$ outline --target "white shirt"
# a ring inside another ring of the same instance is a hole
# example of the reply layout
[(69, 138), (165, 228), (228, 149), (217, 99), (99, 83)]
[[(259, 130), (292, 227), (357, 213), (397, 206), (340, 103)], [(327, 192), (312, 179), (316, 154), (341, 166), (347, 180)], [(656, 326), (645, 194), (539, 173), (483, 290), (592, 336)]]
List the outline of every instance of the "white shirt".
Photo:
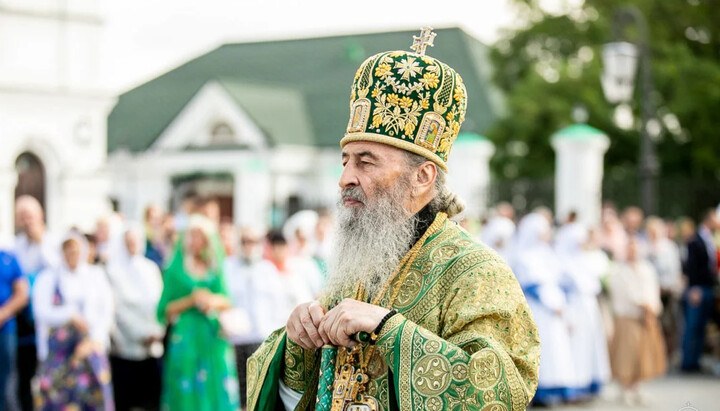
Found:
[(257, 268), (261, 260), (250, 262), (233, 256), (225, 259), (224, 264), (224, 270), (228, 285), (228, 290), (234, 306), (245, 311), (250, 321), (250, 332), (233, 337), (232, 342), (236, 345), (261, 343), (267, 336), (261, 330), (264, 317), (264, 311), (273, 307), (260, 307), (265, 299), (272, 299), (272, 290), (267, 290), (262, 287), (262, 277)]
[[(48, 340), (50, 329), (64, 325), (75, 315), (81, 316), (88, 324), (90, 338), (107, 348), (109, 344), (109, 337), (113, 319), (113, 300), (111, 291), (104, 272), (99, 267), (87, 265), (83, 263), (72, 272), (65, 267), (47, 269), (41, 272), (36, 281), (32, 294), (32, 303), (36, 326), (37, 351), (38, 357), (42, 362), (48, 355)], [(64, 302), (60, 305), (54, 305), (56, 285), (59, 289)]]
[(315, 262), (309, 259), (291, 258), (287, 260), (285, 272), (280, 272), (271, 261), (262, 261), (257, 265), (255, 275), (258, 280), (254, 282), (253, 295), (254, 299), (252, 308), (259, 333), (265, 338), (273, 331), (285, 325), (292, 311), (301, 303), (312, 301), (319, 294), (320, 280), (320, 273)]
[(659, 314), (662, 309), (660, 298), (660, 290), (656, 272), (651, 264), (641, 259), (633, 264), (621, 262), (615, 264), (610, 277), (610, 293), (612, 308), (616, 316), (641, 319), (643, 314), (642, 306), (648, 305), (654, 313)]
[(668, 290), (679, 291), (681, 284), (681, 275), (682, 273), (680, 253), (678, 247), (674, 242), (667, 238), (662, 238), (657, 241), (649, 243), (649, 253), (648, 258), (656, 270), (658, 275), (659, 283), (661, 287)]
[(14, 250), (23, 274), (36, 274), (47, 268), (56, 267), (60, 264), (61, 257), (59, 252), (60, 246), (56, 238), (46, 232), (41, 243), (36, 243), (30, 240), (24, 232), (16, 236)]
[[(160, 271), (155, 263), (141, 255), (136, 255), (108, 264), (108, 273), (116, 306), (115, 319), (115, 326), (112, 331), (113, 347), (113, 352), (121, 358), (132, 360), (143, 360), (149, 357), (148, 347), (143, 343), (148, 337), (163, 335), (163, 328), (157, 320), (156, 311), (163, 287)], [(159, 351), (154, 354), (160, 355), (162, 351), (161, 344), (158, 344)]]

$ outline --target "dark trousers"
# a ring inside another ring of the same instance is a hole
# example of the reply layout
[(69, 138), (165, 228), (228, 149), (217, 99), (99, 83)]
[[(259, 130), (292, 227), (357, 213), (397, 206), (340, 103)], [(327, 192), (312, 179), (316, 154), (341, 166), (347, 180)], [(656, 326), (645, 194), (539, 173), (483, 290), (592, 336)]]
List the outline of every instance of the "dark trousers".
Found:
[[(11, 375), (15, 371), (16, 352), (17, 348), (16, 345), (17, 341), (15, 331), (0, 331), (0, 411), (4, 411), (6, 408), (6, 402), (14, 400), (14, 396), (7, 395), (12, 392), (13, 387), (8, 387)], [(8, 403), (7, 405), (12, 405)]]
[(247, 403), (247, 359), (256, 351), (260, 344), (246, 344), (242, 345), (236, 345), (234, 346), (236, 357), (236, 361), (238, 373), (238, 378), (241, 400), (244, 407)]
[(37, 370), (37, 353), (35, 344), (29, 344), (23, 345), (19, 344), (17, 350), (17, 371), (18, 397), (22, 411), (33, 411), (33, 399), (31, 386), (31, 382)]
[(141, 408), (147, 410), (155, 410), (159, 409), (159, 404), (161, 388), (161, 375), (160, 360), (153, 358), (137, 361), (124, 359), (114, 356), (110, 356), (115, 403), (115, 409), (118, 411), (128, 411), (132, 408)]
[(681, 369), (687, 371), (695, 371), (700, 369), (700, 359), (702, 355), (704, 347), (706, 331), (706, 327), (713, 310), (714, 298), (713, 288), (709, 286), (702, 286), (702, 298), (699, 304), (695, 306), (691, 305), (688, 299), (688, 291), (685, 292), (683, 304), (685, 320), (685, 326), (682, 343), (682, 360)]

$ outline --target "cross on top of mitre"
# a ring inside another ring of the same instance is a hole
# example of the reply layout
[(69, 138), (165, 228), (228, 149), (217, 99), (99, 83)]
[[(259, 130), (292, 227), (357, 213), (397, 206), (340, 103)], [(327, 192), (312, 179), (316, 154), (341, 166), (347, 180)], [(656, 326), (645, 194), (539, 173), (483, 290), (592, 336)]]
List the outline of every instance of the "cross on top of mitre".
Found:
[(421, 30), (420, 36), (413, 36), (413, 43), (411, 47), (416, 53), (421, 55), (425, 55), (426, 47), (429, 46), (433, 47), (434, 46), (433, 42), (435, 37), (437, 34), (432, 31), (432, 27), (422, 27)]

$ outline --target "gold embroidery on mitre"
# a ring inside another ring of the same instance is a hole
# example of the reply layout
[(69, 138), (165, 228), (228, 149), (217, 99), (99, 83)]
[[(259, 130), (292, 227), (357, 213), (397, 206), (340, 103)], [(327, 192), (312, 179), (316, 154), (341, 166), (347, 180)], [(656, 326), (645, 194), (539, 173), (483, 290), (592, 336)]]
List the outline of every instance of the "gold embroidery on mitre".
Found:
[(351, 107), (351, 115), (347, 127), (347, 133), (365, 132), (367, 127), (368, 120), (371, 104), (370, 100), (366, 98), (361, 98), (354, 101)]
[(415, 139), (415, 144), (435, 152), (437, 148), (446, 126), (445, 121), (442, 116), (434, 112), (426, 112), (423, 116), (417, 135)]

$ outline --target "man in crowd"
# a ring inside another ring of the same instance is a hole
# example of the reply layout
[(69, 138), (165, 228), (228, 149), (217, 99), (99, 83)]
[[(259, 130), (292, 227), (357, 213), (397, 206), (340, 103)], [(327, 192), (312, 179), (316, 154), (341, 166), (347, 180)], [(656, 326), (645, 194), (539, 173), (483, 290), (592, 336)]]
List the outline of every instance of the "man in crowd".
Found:
[(0, 399), (0, 411), (5, 410), (6, 402), (15, 400), (14, 387), (7, 387), (11, 374), (15, 371), (17, 344), (15, 315), (28, 304), (29, 297), (28, 286), (15, 256), (11, 253), (0, 249)]
[(262, 262), (262, 239), (258, 231), (250, 227), (243, 227), (240, 232), (240, 246), (236, 255), (229, 256), (225, 259), (224, 267), (230, 295), (235, 306), (246, 311), (250, 320), (250, 329), (247, 333), (233, 337), (233, 341), (237, 364), (241, 398), (242, 404), (246, 404), (246, 363), (251, 354), (257, 349), (267, 335), (264, 331), (265, 322), (275, 300), (267, 293), (278, 292), (267, 288), (265, 278), (260, 277), (260, 271), (258, 267)]
[[(15, 210), (18, 233), (15, 240), (15, 254), (24, 277), (29, 283), (31, 290), (38, 273), (47, 268), (57, 266), (60, 261), (60, 242), (47, 232), (44, 217), (44, 212), (40, 203), (37, 199), (28, 195), (22, 195), (16, 201)], [(33, 411), (33, 405), (31, 387), (31, 380), (37, 368), (37, 359), (35, 335), (35, 326), (31, 309), (28, 304), (17, 316), (17, 362), (18, 398), (23, 411)]]
[(704, 346), (706, 325), (712, 313), (714, 301), (713, 288), (717, 280), (717, 249), (714, 240), (714, 233), (720, 226), (720, 222), (716, 210), (710, 209), (704, 215), (696, 233), (690, 240), (687, 246), (687, 257), (684, 263), (683, 271), (687, 281), (687, 287), (684, 298), (685, 328), (682, 341), (682, 358), (681, 369), (686, 372), (700, 371), (700, 360)]
[(342, 190), (333, 255), (330, 259), (330, 278), (322, 300), (298, 304), (284, 327), (272, 334), (248, 361), (248, 410), (270, 410), (282, 404), (287, 409), (314, 409), (315, 404), (330, 409), (438, 410), (455, 408), (524, 410), (536, 391), (540, 349), (536, 327), (520, 288), (509, 268), (495, 252), (477, 242), (448, 218), (463, 210), (460, 201), (445, 187), (447, 157), (466, 113), (466, 91), (460, 76), (449, 66), (423, 53), (434, 34), (425, 29), (414, 45), (415, 52), (396, 51), (377, 54), (367, 59), (356, 73), (351, 96), (351, 118), (341, 143), (344, 170), (339, 183)]

